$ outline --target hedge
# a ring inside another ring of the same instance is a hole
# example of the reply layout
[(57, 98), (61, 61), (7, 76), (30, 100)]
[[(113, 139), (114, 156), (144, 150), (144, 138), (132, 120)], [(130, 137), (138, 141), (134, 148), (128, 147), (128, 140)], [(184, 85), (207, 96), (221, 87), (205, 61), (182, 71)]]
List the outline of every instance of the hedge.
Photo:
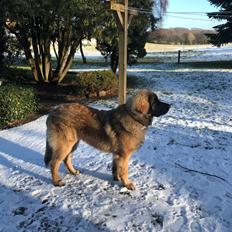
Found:
[(79, 92), (81, 92), (83, 94), (97, 93), (97, 95), (100, 91), (104, 91), (113, 90), (117, 88), (117, 80), (116, 76), (113, 72), (108, 70), (103, 70), (105, 71), (96, 71), (82, 72), (77, 74), (75, 78), (75, 82), (79, 88)]
[(13, 121), (18, 120), (22, 120), (26, 118), (30, 114), (37, 111), (38, 109), (38, 101), (36, 97), (35, 92), (33, 88), (14, 84), (5, 84), (7, 85), (0, 86), (0, 126), (5, 126), (10, 125)]

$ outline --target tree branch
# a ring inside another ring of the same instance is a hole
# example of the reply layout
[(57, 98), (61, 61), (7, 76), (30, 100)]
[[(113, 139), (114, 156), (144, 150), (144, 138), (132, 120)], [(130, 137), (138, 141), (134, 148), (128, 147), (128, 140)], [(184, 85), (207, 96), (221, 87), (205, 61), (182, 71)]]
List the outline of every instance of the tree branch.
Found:
[(214, 174), (211, 174), (204, 172), (192, 169), (190, 169), (181, 165), (182, 164), (176, 163), (175, 162), (176, 167), (182, 168), (183, 169), (187, 172), (194, 172), (196, 173), (205, 175), (210, 176), (216, 178), (217, 178), (226, 182), (229, 183), (227, 180), (221, 177)]

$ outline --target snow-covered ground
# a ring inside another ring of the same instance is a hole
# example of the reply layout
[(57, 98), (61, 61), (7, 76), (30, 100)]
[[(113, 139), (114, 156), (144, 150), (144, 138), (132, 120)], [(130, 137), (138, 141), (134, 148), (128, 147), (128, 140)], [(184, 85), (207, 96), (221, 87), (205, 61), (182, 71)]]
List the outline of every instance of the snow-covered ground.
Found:
[[(181, 62), (198, 61), (211, 61), (228, 60), (232, 60), (232, 46), (230, 45), (224, 46), (220, 48), (215, 47), (208, 45), (196, 46), (198, 45), (189, 46), (191, 45), (174, 45), (175, 49), (173, 48), (169, 48), (169, 46), (167, 46), (167, 50), (161, 49), (158, 49), (156, 46), (156, 50), (148, 50), (147, 52), (147, 56), (145, 56), (151, 58), (149, 59), (155, 58), (156, 61), (165, 62), (177, 62), (178, 52), (179, 49), (181, 52)], [(101, 55), (99, 51), (95, 50), (86, 50), (84, 52), (86, 56), (88, 61), (98, 60), (103, 62), (105, 57), (101, 56)], [(81, 55), (80, 52), (77, 52), (75, 58), (81, 59)], [(161, 48), (164, 46), (166, 45), (161, 45)]]
[[(177, 63), (178, 55), (178, 50), (182, 51), (181, 52), (180, 61), (182, 63), (194, 61), (194, 62), (215, 61), (227, 61), (232, 60), (232, 46), (228, 45), (224, 47), (219, 48), (215, 47), (208, 48), (200, 47), (181, 47), (181, 44), (180, 47), (176, 47), (177, 50), (163, 51), (147, 51), (147, 55), (144, 59), (148, 59), (151, 64), (146, 65), (142, 64), (130, 66), (128, 66), (128, 71), (132, 71), (134, 72), (141, 68), (146, 72), (156, 71), (157, 66), (152, 63), (153, 58), (155, 63), (159, 62), (162, 63), (169, 63), (169, 65), (173, 63)], [(91, 62), (92, 61), (100, 61), (101, 63), (100, 65), (96, 63), (88, 64), (76, 64), (74, 63), (71, 70), (74, 71), (83, 71), (90, 70), (88, 71), (110, 69), (109, 64), (104, 64), (104, 57), (100, 55), (99, 51), (86, 51), (87, 61)], [(81, 59), (81, 55), (77, 52), (76, 57), (77, 59)], [(226, 70), (231, 72), (232, 68), (231, 64), (231, 70)], [(174, 71), (169, 69), (166, 71)], [(183, 72), (183, 69), (179, 70)], [(208, 70), (203, 70), (206, 71)]]
[(156, 59), (160, 59), (160, 61), (169, 62), (177, 62), (178, 50), (182, 51), (180, 56), (182, 62), (195, 61), (212, 61), (227, 60), (231, 60), (232, 58), (232, 48), (231, 46), (227, 46), (219, 48), (215, 47), (209, 48), (196, 48), (196, 49), (189, 47), (190, 48), (181, 47), (181, 44), (180, 47), (177, 47), (176, 51), (174, 50), (167, 52), (163, 52), (159, 51), (157, 52), (151, 51), (153, 52), (148, 52), (147, 56), (150, 57), (155, 57)]
[[(143, 146), (132, 156), (129, 169), (130, 177), (136, 184), (136, 191), (126, 191), (120, 184), (112, 181), (111, 172), (111, 155), (102, 153), (81, 142), (74, 154), (74, 163), (83, 173), (75, 177), (66, 173), (64, 166), (60, 169), (67, 186), (61, 188), (55, 187), (51, 184), (50, 171), (44, 167), (43, 158), (45, 146), (45, 116), (22, 126), (6, 130), (0, 131), (0, 232), (29, 231), (129, 231), (163, 231), (184, 232), (189, 231), (196, 232), (205, 231), (232, 232), (232, 100), (232, 85), (231, 70), (185, 69), (177, 68), (171, 64), (149, 65), (138, 66), (129, 70), (138, 86), (128, 90), (131, 95), (139, 88), (148, 88), (156, 92), (161, 99), (173, 104), (168, 114), (160, 118), (155, 118), (152, 125), (149, 129)], [(117, 105), (116, 99), (93, 102), (92, 107), (111, 109)]]

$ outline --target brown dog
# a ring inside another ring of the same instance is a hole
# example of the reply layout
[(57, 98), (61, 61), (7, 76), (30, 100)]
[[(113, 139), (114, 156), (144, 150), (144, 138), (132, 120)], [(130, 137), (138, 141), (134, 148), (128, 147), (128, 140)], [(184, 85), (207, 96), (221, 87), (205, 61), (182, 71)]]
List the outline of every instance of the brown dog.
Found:
[(61, 105), (50, 113), (47, 119), (47, 131), (46, 150), (44, 160), (46, 165), (50, 164), (53, 182), (55, 186), (63, 186), (64, 183), (58, 174), (59, 168), (63, 160), (68, 172), (75, 175), (80, 172), (73, 167), (71, 153), (75, 150), (79, 141), (82, 140), (92, 146), (105, 152), (113, 153), (113, 159), (112, 170), (114, 180), (121, 181), (125, 187), (132, 190), (135, 189), (134, 184), (128, 178), (128, 165), (129, 159), (133, 152), (137, 150), (143, 142), (148, 126), (151, 125), (153, 117), (158, 117), (167, 113), (171, 105), (159, 101), (157, 95), (147, 90), (141, 90), (136, 96), (132, 97), (124, 104), (119, 106), (115, 109), (107, 111), (105, 110), (99, 110), (83, 105), (75, 103)]

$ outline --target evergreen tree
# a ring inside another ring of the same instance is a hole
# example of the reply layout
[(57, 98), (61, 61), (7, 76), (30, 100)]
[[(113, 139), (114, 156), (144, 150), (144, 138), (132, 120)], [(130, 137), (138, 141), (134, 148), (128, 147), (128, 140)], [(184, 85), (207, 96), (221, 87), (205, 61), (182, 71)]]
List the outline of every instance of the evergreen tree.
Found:
[(1, 9), (0, 12), (0, 72), (4, 65), (4, 54), (6, 51), (6, 34), (4, 24), (2, 19), (3, 13)]
[[(33, 72), (34, 79), (39, 82), (50, 82), (54, 80), (60, 82), (64, 79), (72, 63), (76, 51), (83, 39), (90, 39), (97, 23), (96, 19), (98, 14), (98, 10), (103, 7), (98, 0), (85, 0), (81, 1), (77, 0), (47, 0), (41, 1), (33, 0), (27, 1), (29, 0), (0, 0), (0, 9), (3, 9), (4, 15), (2, 20), (9, 33), (13, 34), (23, 48), (25, 56)], [(53, 44), (54, 52), (56, 56), (55, 68), (52, 67), (51, 50), (51, 44)]]
[(4, 27), (0, 25), (0, 72), (3, 67), (4, 63), (4, 53), (6, 50), (6, 42), (5, 29)]
[(219, 8), (219, 12), (216, 12), (208, 13), (208, 17), (213, 19), (222, 20), (226, 20), (226, 22), (222, 24), (215, 26), (214, 29), (215, 29), (217, 33), (215, 34), (207, 34), (211, 43), (217, 46), (222, 46), (220, 45), (232, 42), (232, 13), (231, 15), (232, 9), (232, 1), (230, 0), (209, 0), (209, 2)]
[[(139, 15), (134, 17), (129, 28), (128, 35), (128, 63), (132, 64), (136, 62), (138, 58), (143, 58), (146, 54), (145, 45), (148, 40), (149, 35), (148, 31), (155, 28), (155, 25), (159, 19), (154, 17), (152, 11), (155, 6), (157, 12), (159, 12), (157, 17), (161, 17), (166, 10), (168, 2), (167, 0), (160, 0), (156, 1), (152, 0), (129, 0), (129, 7), (133, 7), (139, 9), (146, 9), (143, 11), (139, 12)], [(112, 12), (107, 12), (101, 15), (101, 23), (97, 28), (95, 36), (97, 41), (97, 48), (105, 58), (110, 57), (111, 63), (111, 68), (115, 73), (118, 65), (118, 30)]]

